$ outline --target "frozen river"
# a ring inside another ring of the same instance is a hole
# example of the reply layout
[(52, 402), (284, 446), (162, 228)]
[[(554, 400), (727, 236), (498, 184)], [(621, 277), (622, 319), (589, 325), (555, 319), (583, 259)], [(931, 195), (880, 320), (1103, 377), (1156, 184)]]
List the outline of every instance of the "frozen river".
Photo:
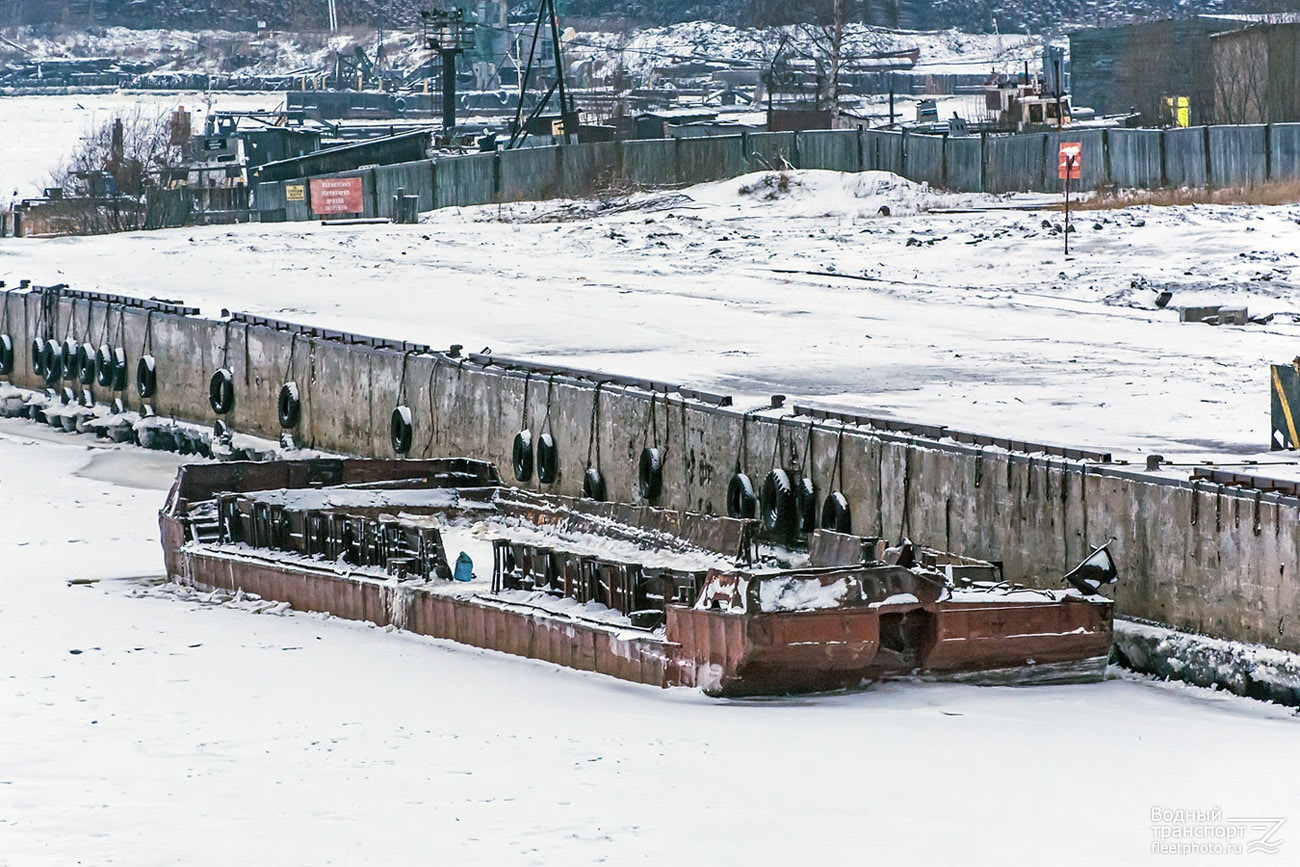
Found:
[(62, 434), (18, 420), (1, 420), (0, 445), (0, 864), (266, 864), (461, 863), (484, 864), (786, 864), (889, 860), (912, 864), (1165, 864), (1150, 848), (1162, 832), (1151, 810), (1219, 810), (1227, 818), (1277, 817), (1300, 823), (1300, 793), (1286, 770), (1300, 758), (1300, 729), (1291, 711), (1221, 694), (1127, 677), (1095, 685), (1016, 689), (892, 683), (855, 694), (758, 701), (715, 701), (689, 689), (659, 690), (415, 636), (248, 602), (210, 603), (145, 578), (162, 571), (156, 515), (179, 458)]

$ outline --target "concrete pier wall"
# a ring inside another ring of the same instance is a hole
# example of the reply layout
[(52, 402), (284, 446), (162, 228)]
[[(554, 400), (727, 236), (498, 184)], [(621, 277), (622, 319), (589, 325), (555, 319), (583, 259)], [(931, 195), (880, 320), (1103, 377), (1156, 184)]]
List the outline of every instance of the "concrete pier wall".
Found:
[[(229, 367), (235, 380), (235, 407), (225, 418), (235, 431), (278, 437), (277, 398), (285, 380), (298, 383), (303, 417), (293, 435), (300, 445), (366, 456), (391, 457), (389, 417), (399, 403), (412, 408), (412, 457), (460, 455), (494, 462), (510, 481), (513, 436), (522, 429), (553, 435), (559, 458), (555, 484), (540, 486), (535, 475), (523, 487), (580, 496), (586, 467), (599, 466), (612, 499), (639, 503), (638, 460), (643, 447), (656, 446), (663, 454), (663, 491), (655, 505), (725, 514), (728, 482), (738, 465), (758, 488), (774, 465), (815, 481), (818, 503), (833, 489), (841, 490), (851, 506), (853, 532), (917, 542), (1003, 563), (1008, 579), (1050, 586), (1094, 545), (1111, 538), (1122, 576), (1116, 592), (1118, 612), (1224, 638), (1255, 642), (1300, 652), (1300, 513), (1297, 497), (1150, 475), (1126, 466), (1034, 452), (1032, 445), (1009, 443), (1009, 449), (793, 415), (789, 409), (737, 406), (685, 398), (669, 386), (619, 384), (566, 374), (526, 373), (483, 358), (453, 358), (440, 352), (378, 348), (357, 337), (182, 315), (64, 296), (45, 303), (40, 292), (3, 292), (15, 352), (14, 385), (43, 388), (31, 367), (29, 345), (34, 335), (125, 347), (130, 374), (123, 397), (130, 408), (140, 407), (133, 374), (142, 352), (156, 358), (157, 394), (147, 401), (158, 414), (204, 423), (217, 419), (208, 402), (208, 381), (218, 368)], [(94, 398), (104, 403), (116, 395), (95, 385)]]

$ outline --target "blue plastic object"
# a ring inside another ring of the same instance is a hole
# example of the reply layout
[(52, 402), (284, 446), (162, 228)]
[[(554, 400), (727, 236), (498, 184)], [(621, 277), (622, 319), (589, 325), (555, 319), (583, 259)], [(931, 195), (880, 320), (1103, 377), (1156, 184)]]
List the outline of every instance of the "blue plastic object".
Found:
[(459, 555), (456, 561), (453, 574), (453, 579), (457, 581), (468, 582), (473, 579), (473, 565), (472, 560), (467, 553), (462, 551)]

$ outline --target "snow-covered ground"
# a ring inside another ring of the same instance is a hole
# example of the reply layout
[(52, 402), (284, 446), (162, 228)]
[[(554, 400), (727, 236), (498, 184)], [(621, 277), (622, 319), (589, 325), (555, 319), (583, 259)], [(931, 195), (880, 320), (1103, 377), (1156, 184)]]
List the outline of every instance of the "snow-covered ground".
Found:
[[(113, 236), (0, 242), (0, 278), (70, 283), (78, 288), (183, 298), (213, 316), (225, 308), (430, 343), (480, 349), (674, 381), (734, 394), (741, 408), (763, 404), (773, 392), (819, 404), (1004, 436), (1107, 449), (1134, 456), (1154, 450), (1173, 456), (1266, 451), (1269, 435), (1268, 365), (1294, 358), (1300, 331), (1296, 296), (1300, 207), (1146, 207), (1077, 213), (1070, 258), (1063, 257), (1060, 212), (1009, 210), (998, 196), (940, 194), (884, 173), (847, 174), (805, 171), (781, 178), (770, 173), (633, 198), (636, 209), (558, 202), (438, 210), (417, 226), (324, 227), (305, 223), (197, 228)], [(1177, 306), (1232, 302), (1275, 317), (1268, 325), (1221, 327), (1178, 322)], [(1160, 288), (1174, 290), (1167, 309), (1155, 306)], [(968, 213), (938, 213), (955, 205), (983, 209)]]
[[(814, 27), (738, 28), (712, 22), (696, 21), (630, 32), (585, 32), (572, 34), (565, 47), (567, 59), (590, 59), (609, 64), (621, 63), (639, 82), (652, 79), (655, 68), (676, 63), (701, 62), (767, 68), (779, 51), (787, 62), (823, 55), (827, 37)], [(1018, 73), (1026, 60), (1038, 66), (1043, 39), (1025, 34), (972, 34), (956, 30), (924, 31), (893, 30), (850, 23), (842, 37), (842, 52), (850, 69), (881, 63), (867, 58), (877, 53), (919, 50), (916, 71), (932, 74), (985, 74), (991, 71)]]
[[(1222, 810), (1222, 818), (1284, 817), (1282, 857), (1299, 845), (1286, 833), (1300, 817), (1300, 795), (1283, 770), (1300, 758), (1295, 716), (1287, 710), (1216, 693), (1127, 677), (1095, 685), (1016, 689), (892, 683), (858, 694), (755, 701), (716, 701), (690, 690), (665, 691), (250, 601), (218, 603), (142, 577), (162, 572), (155, 514), (178, 459), (129, 447), (115, 448), (13, 419), (0, 421), (0, 750), (0, 864), (289, 865), (425, 863), (507, 864), (650, 863), (779, 864), (902, 859), (911, 864), (1159, 864), (1152, 810)], [(1235, 863), (1218, 855), (1191, 863)]]

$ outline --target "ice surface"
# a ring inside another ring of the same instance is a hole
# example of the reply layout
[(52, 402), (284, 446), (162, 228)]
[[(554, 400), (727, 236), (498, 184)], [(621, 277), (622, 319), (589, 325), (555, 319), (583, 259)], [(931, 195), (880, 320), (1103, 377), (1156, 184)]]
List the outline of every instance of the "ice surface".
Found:
[[(1300, 759), (1296, 720), (1288, 711), (1209, 691), (1128, 678), (1094, 685), (1016, 689), (894, 683), (860, 693), (761, 701), (716, 701), (691, 690), (660, 690), (401, 633), (286, 611), (269, 599), (161, 591), (124, 578), (162, 570), (156, 523), (165, 479), (134, 464), (161, 456), (132, 449), (86, 451), (89, 436), (36, 440), (30, 422), (0, 419), (0, 757), (0, 863), (165, 865), (426, 863), (497, 864), (649, 863), (774, 864), (834, 862), (850, 856), (922, 864), (1137, 864), (1149, 859), (1152, 808), (1222, 808), (1225, 815), (1300, 817), (1300, 795), (1281, 769)], [(154, 488), (124, 487), (77, 474), (89, 460), (123, 465), (104, 475), (153, 481)], [(800, 743), (798, 761), (755, 761)]]

